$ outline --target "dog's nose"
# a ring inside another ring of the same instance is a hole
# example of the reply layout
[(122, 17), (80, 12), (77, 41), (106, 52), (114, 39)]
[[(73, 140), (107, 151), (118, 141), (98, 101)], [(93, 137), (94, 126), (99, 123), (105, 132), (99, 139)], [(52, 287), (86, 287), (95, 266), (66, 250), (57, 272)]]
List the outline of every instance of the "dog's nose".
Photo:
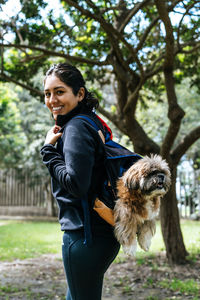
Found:
[(159, 173), (158, 175), (159, 183), (163, 183), (165, 176), (164, 174)]

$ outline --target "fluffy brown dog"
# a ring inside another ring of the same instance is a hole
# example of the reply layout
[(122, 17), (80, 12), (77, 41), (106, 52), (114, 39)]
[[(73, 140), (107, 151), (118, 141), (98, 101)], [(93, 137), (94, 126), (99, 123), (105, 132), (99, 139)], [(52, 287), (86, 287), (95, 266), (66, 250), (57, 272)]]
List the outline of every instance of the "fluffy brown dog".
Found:
[(169, 168), (165, 160), (163, 160), (159, 155), (153, 155), (150, 157), (145, 156), (143, 159), (141, 159), (128, 169), (121, 178), (117, 181), (118, 199), (116, 202), (114, 210), (115, 234), (118, 240), (122, 245), (126, 254), (135, 255), (137, 245), (136, 236), (140, 246), (143, 250), (148, 251), (151, 243), (151, 240), (156, 231), (155, 218), (159, 214), (160, 198), (165, 195), (169, 188), (170, 184), (170, 173)]

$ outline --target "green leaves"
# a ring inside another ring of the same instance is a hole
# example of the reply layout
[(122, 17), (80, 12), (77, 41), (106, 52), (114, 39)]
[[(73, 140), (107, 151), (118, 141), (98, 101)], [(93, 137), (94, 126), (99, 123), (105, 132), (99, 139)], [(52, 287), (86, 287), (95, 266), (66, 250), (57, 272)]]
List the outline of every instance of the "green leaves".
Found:
[[(134, 113), (139, 99), (142, 108), (149, 107), (149, 103), (158, 103), (162, 106), (164, 102), (164, 94), (166, 90), (166, 83), (163, 73), (167, 54), (170, 61), (175, 84), (181, 84), (186, 76), (190, 79), (190, 85), (200, 88), (199, 37), (200, 21), (198, 17), (199, 2), (187, 0), (183, 2), (166, 1), (166, 11), (161, 13), (156, 2), (142, 1), (120, 1), (116, 0), (82, 1), (68, 0), (56, 2), (55, 8), (46, 0), (33, 0), (29, 1), (21, 0), (21, 11), (8, 21), (0, 20), (4, 29), (2, 39), (7, 31), (16, 37), (12, 41), (15, 45), (9, 46), (8, 41), (4, 41), (2, 65), (3, 73), (8, 77), (28, 87), (31, 91), (32, 95), (37, 96), (35, 89), (41, 90), (40, 80), (34, 80), (38, 76), (42, 77), (44, 72), (51, 64), (64, 61), (77, 65), (82, 71), (89, 83), (101, 89), (109, 77), (113, 76), (117, 102), (110, 115), (112, 120), (113, 113), (119, 112), (118, 128), (123, 127), (124, 132), (131, 132), (125, 125), (121, 126), (119, 121), (126, 118), (127, 110), (131, 112), (134, 120)], [(166, 32), (169, 28), (173, 31), (171, 35), (173, 47), (166, 37)], [(167, 18), (168, 23), (163, 21), (163, 15)], [(109, 107), (113, 104), (109, 104), (105, 107)], [(5, 81), (5, 76), (1, 78)], [(103, 98), (103, 94), (98, 97)], [(133, 133), (129, 135), (133, 138)], [(170, 48), (171, 52), (166, 50)]]
[(34, 19), (36, 20), (41, 18), (40, 13), (41, 9), (46, 7), (48, 3), (42, 0), (36, 0), (30, 1), (22, 0), (20, 1), (22, 6), (21, 12), (25, 14), (26, 19)]
[(20, 123), (21, 123), (19, 111), (17, 107), (17, 102), (18, 102), (16, 94), (10, 89), (9, 89), (8, 85), (4, 85), (0, 84), (0, 129), (1, 127), (0, 136), (0, 168), (5, 167), (14, 166), (17, 162), (22, 156), (23, 146), (23, 142), (25, 138), (24, 134), (20, 129)]
[(10, 167), (15, 168), (26, 168), (33, 169), (33, 176), (37, 176), (39, 174), (46, 174), (46, 170), (42, 165), (39, 153), (39, 150), (43, 144), (47, 130), (52, 126), (52, 121), (45, 106), (37, 100), (31, 97), (29, 93), (20, 88), (14, 89), (12, 84), (0, 84), (0, 162), (0, 168), (6, 168)]

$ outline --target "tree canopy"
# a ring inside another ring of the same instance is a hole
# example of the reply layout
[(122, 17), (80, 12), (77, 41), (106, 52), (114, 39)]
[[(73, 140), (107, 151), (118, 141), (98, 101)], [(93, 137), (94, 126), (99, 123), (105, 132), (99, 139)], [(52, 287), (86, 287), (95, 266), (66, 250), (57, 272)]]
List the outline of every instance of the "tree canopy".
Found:
[[(200, 126), (199, 122), (191, 126), (180, 139), (179, 133), (183, 126), (185, 113), (174, 86), (181, 83), (187, 76), (189, 86), (195, 86), (200, 91), (199, 53), (200, 49), (200, 1), (194, 0), (174, 0), (170, 1), (148, 0), (135, 1), (131, 0), (84, 0), (63, 0), (54, 5), (50, 1), (40, 0), (21, 0), (19, 7), (12, 16), (0, 15), (0, 21), (1, 29), (0, 33), (1, 65), (0, 80), (4, 82), (12, 82), (29, 90), (32, 95), (42, 98), (41, 86), (35, 78), (36, 74), (41, 74), (52, 63), (62, 61), (68, 61), (80, 67), (89, 81), (98, 83), (100, 89), (112, 80), (116, 97), (115, 109), (109, 109), (101, 103), (99, 111), (128, 136), (133, 143), (135, 151), (142, 154), (159, 153), (167, 160), (170, 166), (172, 175), (172, 188), (161, 204), (161, 220), (163, 233), (169, 260), (179, 262), (185, 259), (187, 253), (184, 246), (179, 224), (175, 192), (176, 168), (181, 158), (186, 152), (200, 137)], [(165, 108), (168, 123), (159, 140), (153, 139), (144, 128), (137, 115), (139, 102), (143, 106), (147, 105), (147, 100), (149, 106), (153, 106), (155, 102), (162, 103)], [(165, 91), (166, 98), (161, 97)], [(8, 4), (8, 0), (1, 3)]]
[[(14, 82), (26, 87), (35, 95), (43, 95), (38, 91), (42, 88), (34, 83), (34, 77), (37, 72), (48, 67), (52, 62), (64, 59), (82, 66), (85, 71), (88, 80), (98, 79), (101, 84), (105, 83), (106, 72), (114, 73), (117, 87), (117, 109), (115, 113), (110, 113), (101, 106), (100, 111), (110, 119), (120, 130), (129, 135), (134, 144), (135, 150), (141, 153), (159, 152), (159, 147), (148, 137), (134, 116), (134, 125), (130, 131), (129, 116), (131, 124), (138, 101), (142, 101), (142, 95), (141, 90), (145, 88), (153, 92), (153, 98), (158, 100), (165, 87), (168, 94), (168, 108), (170, 123), (161, 150), (164, 158), (171, 149), (177, 136), (184, 112), (178, 103), (173, 83), (180, 82), (185, 76), (190, 77), (190, 83), (199, 87), (199, 60), (198, 56), (200, 43), (199, 38), (199, 1), (84, 1), (65, 0), (60, 3), (56, 14), (48, 2), (43, 0), (27, 1), (21, 0), (19, 11), (16, 15), (1, 20), (2, 29), (1, 38), (1, 80)], [(199, 134), (199, 126), (195, 131), (190, 133), (191, 139), (186, 139), (184, 143), (184, 152), (189, 148)], [(174, 156), (178, 162), (184, 153), (178, 149), (174, 149)], [(11, 32), (13, 39), (8, 42), (7, 37)]]

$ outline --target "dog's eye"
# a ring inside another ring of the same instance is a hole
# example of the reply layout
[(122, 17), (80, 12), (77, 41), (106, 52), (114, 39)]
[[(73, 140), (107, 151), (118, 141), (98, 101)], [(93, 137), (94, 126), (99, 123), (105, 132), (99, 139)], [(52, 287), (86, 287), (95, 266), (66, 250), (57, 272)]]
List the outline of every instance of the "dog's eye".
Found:
[(148, 174), (149, 178), (151, 176), (157, 175), (159, 173), (158, 170), (156, 170)]

